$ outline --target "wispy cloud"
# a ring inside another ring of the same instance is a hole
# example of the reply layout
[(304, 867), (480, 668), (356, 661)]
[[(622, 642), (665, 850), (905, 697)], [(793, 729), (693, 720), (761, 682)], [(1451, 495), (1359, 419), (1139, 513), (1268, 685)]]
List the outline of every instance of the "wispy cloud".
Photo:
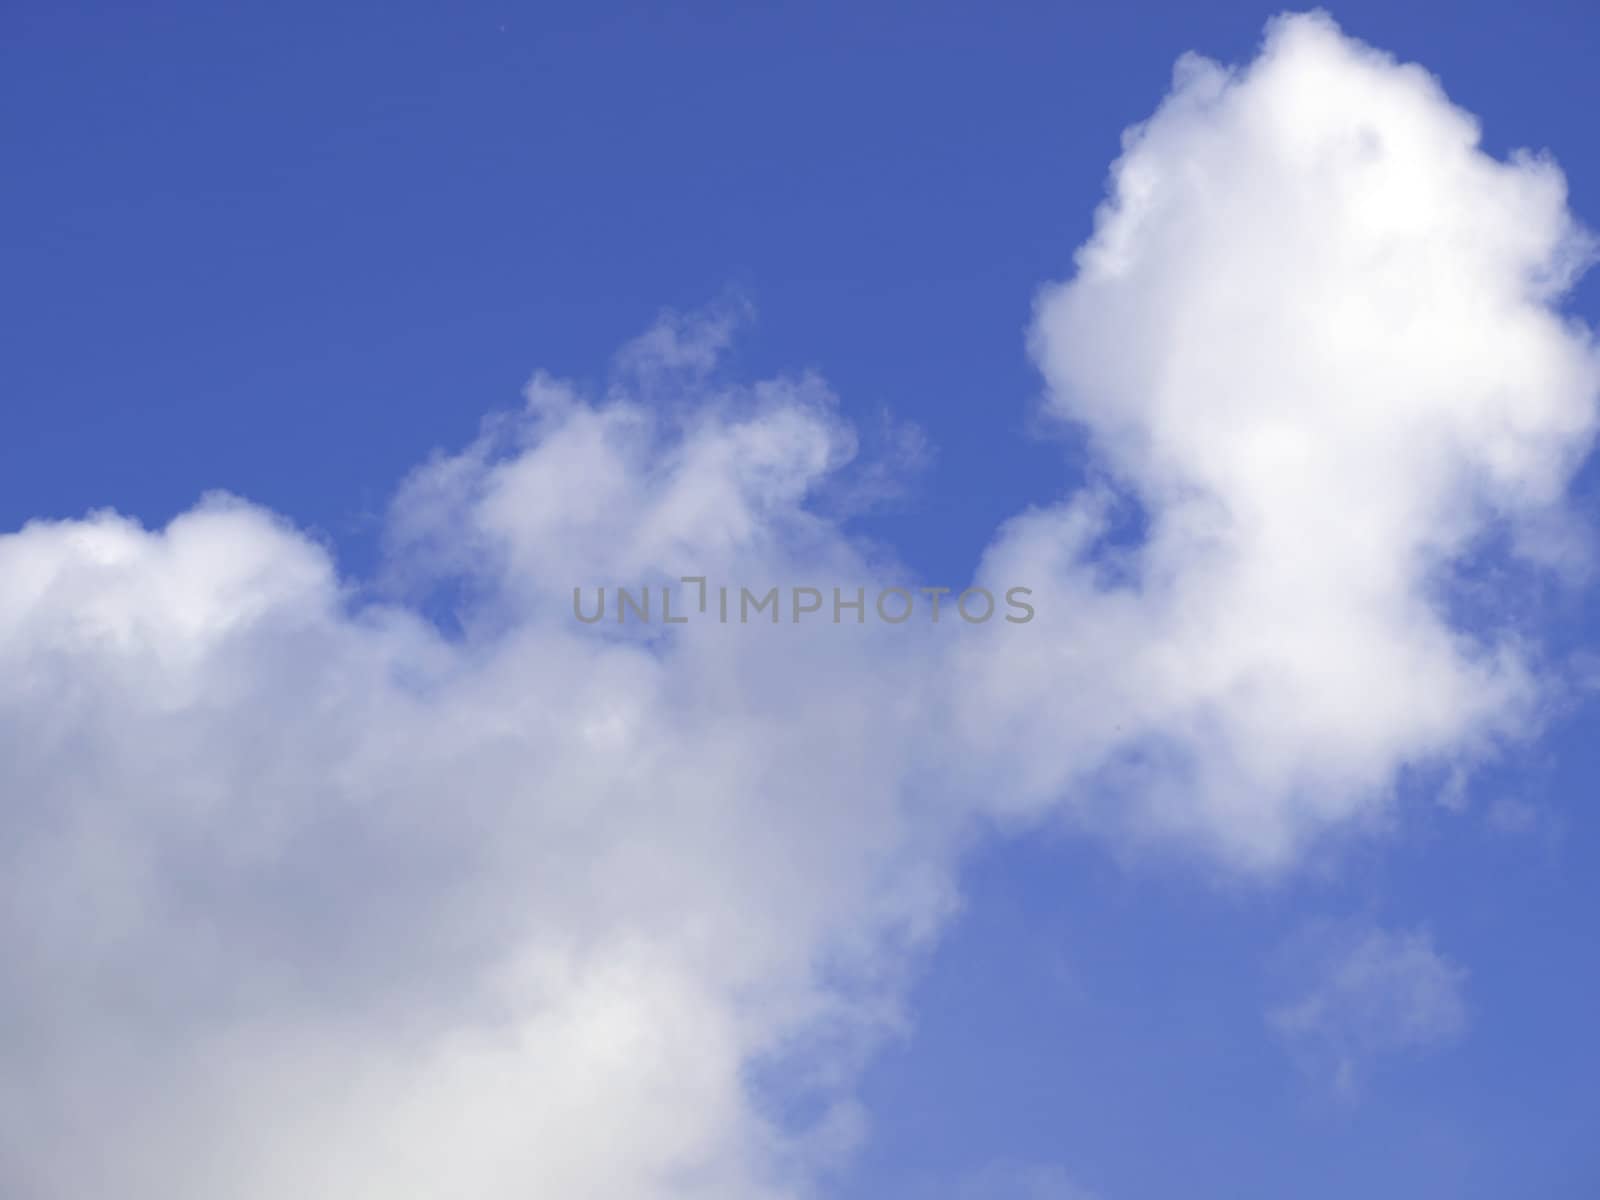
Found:
[(1308, 1069), (1322, 1076), (1340, 1096), (1353, 1099), (1372, 1062), (1386, 1055), (1437, 1048), (1462, 1037), (1468, 1026), (1468, 1012), (1464, 996), (1466, 972), (1437, 951), (1427, 930), (1393, 931), (1370, 927), (1358, 929), (1324, 930), (1318, 938), (1305, 992), (1269, 1013), (1269, 1023)]
[(953, 1200), (1098, 1200), (1097, 1196), (1079, 1185), (1064, 1168), (1053, 1164), (1000, 1161), (975, 1171), (958, 1185), (953, 1195)]

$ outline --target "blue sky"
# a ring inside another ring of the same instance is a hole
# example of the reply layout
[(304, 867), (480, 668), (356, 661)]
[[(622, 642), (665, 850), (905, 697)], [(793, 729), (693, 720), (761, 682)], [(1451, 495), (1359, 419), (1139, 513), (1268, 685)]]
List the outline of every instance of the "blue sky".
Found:
[[(0, 194), (8, 434), (0, 443), (0, 521), (7, 530), (111, 507), (156, 530), (219, 488), (278, 514), (327, 548), (360, 594), (379, 591), (395, 489), (434, 452), (459, 453), (491, 411), (511, 411), (535, 368), (603, 392), (616, 351), (664, 313), (744, 310), (716, 378), (749, 381), (816, 371), (860, 434), (863, 460), (894, 455), (893, 421), (917, 426), (929, 451), (898, 467), (892, 496), (843, 520), (841, 536), (876, 539), (920, 582), (965, 583), (1007, 519), (1141, 469), (1096, 453), (1079, 425), (1052, 424), (1049, 395), (1064, 389), (1028, 348), (1040, 288), (1071, 277), (1125, 129), (1157, 110), (1184, 51), (1239, 65), (1255, 57), (1270, 10), (1248, 5), (860, 5), (640, 7), (474, 3), (463, 5), (13, 5), (0, 47), (7, 185)], [(1159, 1200), (1166, 1197), (1589, 1197), (1600, 1188), (1597, 1118), (1600, 830), (1592, 814), (1595, 600), (1583, 580), (1508, 567), (1492, 549), (1466, 562), (1459, 633), (1483, 637), (1503, 602), (1547, 678), (1537, 728), (1484, 757), (1453, 743), (1424, 763), (1396, 750), (1377, 817), (1365, 807), (1264, 875), (1202, 850), (1149, 851), (1046, 806), (982, 817), (947, 879), (961, 906), (893, 969), (897, 1031), (871, 1035), (846, 1089), (865, 1119), (858, 1145), (815, 1173), (816, 1194), (850, 1200)], [(1478, 117), (1488, 154), (1546, 148), (1564, 172), (1574, 217), (1600, 227), (1600, 161), (1589, 115), (1600, 110), (1600, 13), (1579, 4), (1337, 7), (1345, 33), (1434, 72), (1453, 103)], [(1594, 539), (1593, 466), (1562, 482), (1581, 541)], [(16, 809), (60, 770), (28, 760), (3, 785)], [(1600, 318), (1600, 284), (1587, 279), (1557, 305), (1589, 328)], [(1133, 339), (1107, 355), (1133, 362), (1160, 350)], [(1081, 697), (1103, 680), (1062, 676), (1055, 686)], [(263, 922), (294, 904), (268, 887)], [(287, 666), (279, 701), (303, 685)]]

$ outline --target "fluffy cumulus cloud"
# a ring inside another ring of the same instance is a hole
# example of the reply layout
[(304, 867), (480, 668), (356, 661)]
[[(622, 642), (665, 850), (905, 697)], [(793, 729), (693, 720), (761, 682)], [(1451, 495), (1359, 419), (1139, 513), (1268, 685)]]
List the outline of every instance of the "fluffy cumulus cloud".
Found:
[(655, 366), (705, 395), (667, 416), (639, 402), (632, 370), (613, 395), (587, 401), (559, 383), (536, 381), (525, 414), (496, 424), (476, 447), (423, 469), (403, 490), (396, 542), (445, 581), (465, 566), (466, 630), (450, 640), (403, 608), (353, 607), (323, 550), (254, 507), (217, 497), (156, 533), (114, 516), (30, 527), (0, 543), (0, 699), (7, 781), (4, 937), (10, 982), (0, 997), (8, 1060), (0, 1101), (6, 1194), (231, 1197), (747, 1197), (793, 1195), (807, 1166), (851, 1133), (847, 1106), (808, 1130), (778, 1129), (750, 1080), (804, 1038), (797, 1088), (828, 1088), (882, 1021), (897, 948), (920, 939), (948, 904), (938, 815), (912, 820), (919, 666), (904, 643), (864, 647), (851, 627), (694, 624), (658, 645), (659, 625), (594, 631), (571, 618), (571, 585), (683, 574), (786, 583), (803, 565), (841, 583), (868, 573), (856, 552), (801, 507), (808, 489), (847, 446), (826, 395), (805, 379), (715, 393), (694, 383), (698, 367), (657, 354)]
[[(1172, 92), (1153, 117), (1127, 134), (1093, 238), (1079, 251), (1075, 276), (1039, 296), (1031, 345), (1048, 383), (1048, 410), (1077, 424), (1104, 472), (1104, 487), (1014, 522), (992, 548), (988, 570), (998, 576), (1029, 574), (1051, 598), (1052, 645), (973, 664), (987, 676), (985, 705), (1007, 715), (992, 736), (1012, 756), (1029, 795), (1046, 805), (1090, 773), (1096, 818), (1136, 834), (1207, 841), (1238, 863), (1278, 867), (1329, 825), (1371, 815), (1400, 767), (1473, 759), (1539, 719), (1541, 694), (1537, 656), (1518, 629), (1452, 620), (1461, 567), (1491, 552), (1543, 565), (1571, 553), (1560, 497), (1590, 444), (1600, 368), (1589, 332), (1564, 320), (1553, 304), (1587, 262), (1591, 242), (1571, 220), (1557, 167), (1532, 155), (1505, 163), (1479, 149), (1476, 124), (1422, 71), (1346, 38), (1325, 16), (1282, 19), (1271, 25), (1262, 54), (1247, 69), (1230, 71), (1196, 56), (1178, 63)], [(1141, 530), (1137, 543), (1108, 538), (1116, 518)], [(1020, 702), (1021, 720), (990, 699), (1009, 694)]]
[(1347, 40), (1324, 18), (1275, 23), (1260, 58), (1240, 74), (1185, 59), (1168, 100), (1130, 139), (1075, 277), (1042, 295), (1032, 339), (1055, 413), (1084, 427), (1105, 480), (1063, 507), (1023, 514), (998, 534), (979, 578), (1035, 589), (1034, 623), (582, 625), (571, 614), (572, 586), (656, 584), (688, 574), (752, 585), (917, 583), (820, 515), (828, 488), (848, 494), (856, 443), (823, 383), (804, 375), (736, 386), (716, 372), (725, 323), (667, 322), (627, 349), (600, 395), (538, 376), (523, 407), (404, 482), (389, 525), (393, 578), (461, 614), (446, 632), (430, 604), (363, 600), (317, 543), (247, 502), (216, 496), (158, 531), (111, 514), (29, 526), (0, 540), (0, 954), (0, 1192), (21, 1198), (114, 1195), (132, 1200), (429, 1199), (776, 1200), (810, 1195), (861, 1129), (848, 1095), (852, 1067), (897, 1015), (901, 968), (951, 908), (956, 852), (979, 820), (1059, 811), (1118, 839), (1177, 839), (1249, 868), (1283, 867), (1310, 837), (1379, 810), (1398, 770), (1434, 759), (1459, 766), (1538, 717), (1540, 664), (1514, 630), (1463, 629), (1450, 608), (1451, 567), (1475, 555), (1549, 548), (1565, 480), (1589, 444), (1597, 377), (1592, 346), (1552, 308), (1583, 255), (1554, 167), (1538, 159), (1494, 162), (1428, 76)]

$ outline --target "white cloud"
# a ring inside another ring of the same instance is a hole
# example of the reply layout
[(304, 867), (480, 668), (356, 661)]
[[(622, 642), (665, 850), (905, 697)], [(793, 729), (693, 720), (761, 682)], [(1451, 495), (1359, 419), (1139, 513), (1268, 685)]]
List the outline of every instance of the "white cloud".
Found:
[(1324, 930), (1317, 939), (1309, 987), (1303, 995), (1269, 1013), (1270, 1024), (1310, 1069), (1326, 1074), (1333, 1087), (1348, 1098), (1357, 1090), (1362, 1072), (1380, 1055), (1436, 1048), (1458, 1039), (1467, 1029), (1468, 1015), (1463, 995), (1467, 972), (1436, 952), (1427, 931), (1394, 932), (1370, 928)]
[[(752, 584), (894, 582), (898, 569), (854, 545), (811, 504), (857, 448), (823, 383), (805, 376), (731, 387), (713, 369), (727, 323), (670, 322), (627, 349), (605, 396), (536, 377), (525, 408), (406, 482), (390, 523), (396, 578), (467, 598), (464, 632), (448, 639), (404, 605), (356, 604), (323, 548), (255, 507), (218, 497), (156, 532), (111, 515), (33, 526), (0, 540), (0, 942), (8, 977), (0, 996), (0, 1187), (7, 1195), (229, 1200), (420, 1197), (735, 1200), (802, 1196), (859, 1127), (846, 1084), (862, 1051), (896, 1020), (901, 966), (953, 904), (954, 851), (973, 818), (1067, 806), (1094, 829), (1181, 838), (1249, 866), (1284, 866), (1312, 835), (1376, 810), (1396, 769), (1419, 759), (1466, 760), (1538, 709), (1536, 662), (1508, 635), (1452, 627), (1440, 600), (1445, 567), (1492, 531), (1549, 514), (1590, 435), (1596, 376), (1590, 345), (1547, 307), (1575, 244), (1553, 167), (1491, 162), (1425, 75), (1380, 59), (1313, 18), (1278, 25), (1260, 62), (1236, 79), (1195, 59), (1116, 169), (1117, 190), (1073, 282), (1043, 296), (1034, 341), (1058, 413), (1084, 423), (1113, 478), (1150, 516), (1149, 541), (1120, 557), (1097, 544), (1105, 496), (1018, 518), (985, 560), (986, 579), (1033, 586), (1041, 616), (1029, 627), (686, 626), (656, 638), (572, 621), (570, 588), (700, 576)], [(815, 1090), (826, 1118), (813, 1130), (786, 1129), (752, 1078)]]
[(693, 626), (669, 646), (607, 636), (571, 620), (574, 582), (626, 583), (695, 570), (730, 579), (787, 581), (805, 564), (842, 583), (867, 572), (838, 534), (799, 508), (810, 484), (839, 459), (840, 430), (814, 384), (778, 382), (711, 398), (664, 427), (624, 392), (596, 405), (541, 379), (526, 416), (504, 422), (485, 443), (426, 469), (406, 489), (395, 527), (416, 560), (471, 567), (477, 614), (462, 641), (448, 642), (404, 609), (349, 609), (325, 552), (256, 509), (220, 498), (155, 534), (116, 517), (33, 526), (0, 542), (0, 729), (8, 778), (6, 902), (0, 928), (12, 981), (0, 1001), (9, 1054), (0, 1093), (0, 1157), (10, 1195), (206, 1196), (749, 1197), (792, 1194), (808, 1142), (789, 1146), (747, 1085), (748, 1070), (805, 1033), (808, 1071), (844, 1070), (860, 1037), (888, 1019), (895, 944), (919, 938), (949, 902), (938, 821), (910, 816), (920, 665), (905, 639), (866, 647), (853, 628)]
[[(1590, 335), (1551, 307), (1590, 249), (1566, 210), (1563, 178), (1548, 159), (1525, 155), (1500, 163), (1479, 150), (1475, 122), (1448, 102), (1431, 76), (1345, 38), (1325, 16), (1274, 21), (1261, 56), (1241, 72), (1188, 56), (1159, 112), (1127, 135), (1108, 199), (1073, 279), (1040, 295), (1031, 343), (1049, 384), (1048, 411), (1084, 428), (1114, 496), (1089, 496), (1017, 519), (990, 552), (989, 574), (1032, 577), (1049, 597), (1050, 652), (1036, 638), (1006, 657), (987, 647), (971, 665), (996, 749), (1018, 764), (1020, 790), (1046, 806), (1077, 780), (1110, 811), (1085, 816), (1139, 834), (1204, 840), (1240, 864), (1279, 868), (1321, 830), (1378, 812), (1399, 767), (1470, 761), (1538, 720), (1542, 699), (1537, 659), (1516, 628), (1464, 628), (1451, 617), (1452, 577), (1464, 559), (1562, 524), (1562, 490), (1592, 441), (1600, 367)], [(1147, 533), (1139, 546), (1111, 553), (1099, 540), (1118, 504), (1143, 515)]]

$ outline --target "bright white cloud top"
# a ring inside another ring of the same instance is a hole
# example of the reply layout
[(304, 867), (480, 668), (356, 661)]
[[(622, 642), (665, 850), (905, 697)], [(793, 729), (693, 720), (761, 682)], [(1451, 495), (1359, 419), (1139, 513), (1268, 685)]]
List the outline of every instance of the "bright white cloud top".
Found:
[[(1552, 307), (1587, 253), (1550, 162), (1491, 160), (1434, 82), (1306, 16), (1275, 22), (1259, 59), (1239, 73), (1187, 58), (1157, 115), (1132, 134), (1075, 278), (1042, 294), (1032, 340), (1056, 414), (1085, 425), (1110, 485), (1023, 516), (998, 533), (979, 578), (1034, 587), (1041, 614), (1029, 627), (685, 626), (664, 639), (600, 634), (571, 620), (571, 586), (664, 578), (885, 583), (897, 577), (807, 505), (854, 449), (822, 382), (806, 377), (730, 387), (714, 371), (720, 326), (666, 325), (630, 347), (603, 397), (540, 376), (524, 410), (407, 482), (391, 521), (397, 573), (459, 584), (470, 614), (464, 634), (446, 639), (413, 610), (356, 603), (321, 545), (248, 504), (213, 499), (156, 533), (114, 516), (31, 526), (0, 541), (0, 734), (5, 781), (0, 1192), (183, 1200), (461, 1196), (484, 1200), (757, 1200), (806, 1195), (856, 1134), (851, 1068), (895, 1014), (900, 964), (949, 911), (958, 843), (973, 821), (1059, 810), (1112, 837), (1177, 842), (1246, 869), (1282, 869), (1317, 835), (1380, 812), (1402, 767), (1466, 764), (1540, 716), (1540, 663), (1514, 630), (1461, 629), (1445, 604), (1451, 567), (1488, 546), (1528, 557), (1560, 525), (1563, 488), (1590, 444), (1600, 372), (1592, 342)], [(829, 1101), (814, 1128), (784, 1126), (755, 1084), (774, 1074)], [(1133, 499), (1146, 520), (1137, 546), (1104, 544), (1107, 511)]]
[[(1093, 238), (1079, 253), (1077, 277), (1043, 293), (1032, 338), (1057, 414), (1085, 425), (1109, 475), (1141, 504), (1149, 530), (1108, 586), (1104, 561), (1087, 553), (1101, 523), (1096, 496), (1016, 522), (994, 551), (990, 568), (1005, 576), (1056, 561), (1051, 610), (1062, 625), (1057, 656), (1040, 656), (1036, 645), (995, 667), (994, 690), (1028, 689), (1031, 729), (1015, 752), (1032, 761), (1039, 746), (1075, 740), (1038, 794), (1055, 797), (1066, 774), (1105, 764), (1116, 777), (1115, 818), (1144, 829), (1202, 837), (1244, 862), (1279, 864), (1316, 830), (1370, 810), (1400, 765), (1479, 753), (1486, 741), (1538, 717), (1539, 682), (1513, 630), (1467, 632), (1451, 625), (1444, 601), (1450, 567), (1497, 540), (1548, 552), (1566, 482), (1591, 443), (1599, 362), (1587, 331), (1567, 324), (1549, 305), (1586, 262), (1591, 245), (1566, 212), (1563, 179), (1551, 162), (1527, 156), (1502, 164), (1479, 152), (1473, 119), (1448, 104), (1432, 77), (1342, 37), (1326, 17), (1275, 22), (1259, 60), (1240, 73), (1194, 57), (1179, 62), (1173, 92), (1151, 120), (1129, 133)], [(1062, 679), (1103, 680), (1087, 704)]]

